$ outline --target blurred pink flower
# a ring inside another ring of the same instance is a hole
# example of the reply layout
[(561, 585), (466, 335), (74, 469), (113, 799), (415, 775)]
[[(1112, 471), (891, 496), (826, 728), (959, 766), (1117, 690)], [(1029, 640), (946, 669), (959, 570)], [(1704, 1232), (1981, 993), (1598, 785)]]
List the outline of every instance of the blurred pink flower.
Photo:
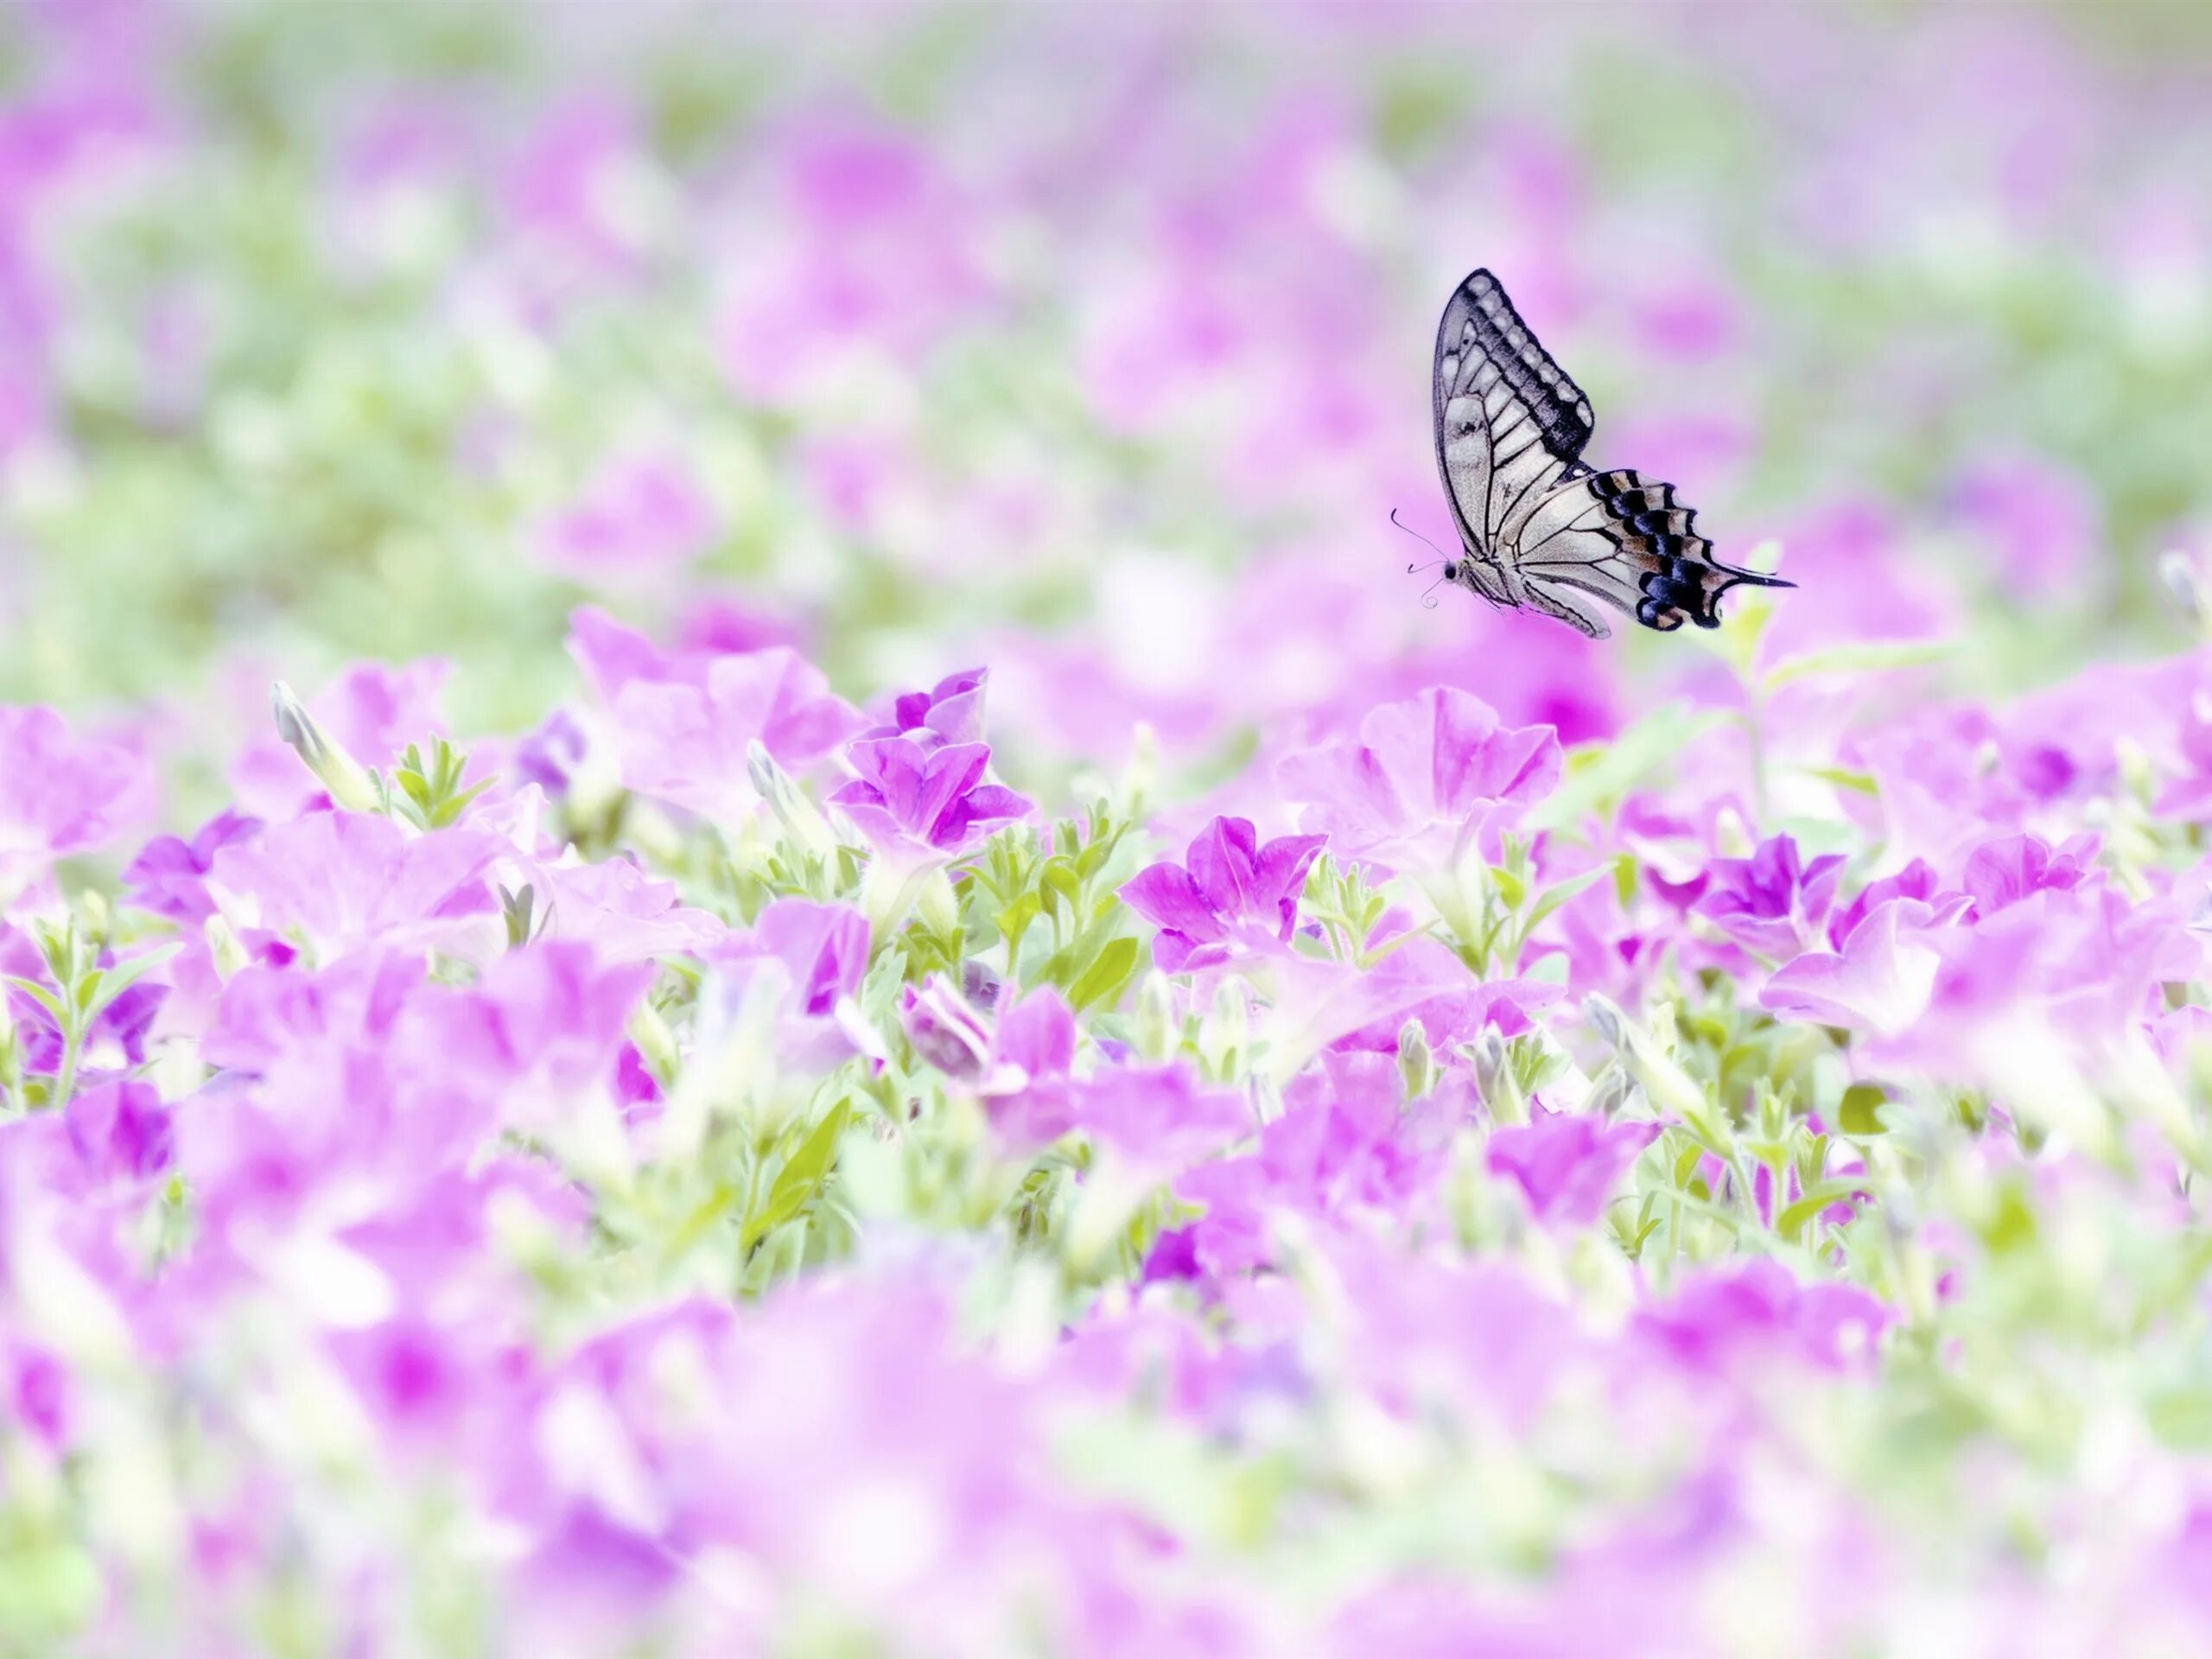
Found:
[(489, 874), (502, 849), (499, 842), (475, 830), (456, 827), (413, 836), (381, 815), (328, 811), (274, 827), (251, 845), (230, 845), (215, 852), (209, 882), (236, 926), (298, 935), (325, 964), (369, 946), (427, 947), (442, 940), (450, 944), (478, 919), (497, 913)]
[(2046, 461), (2022, 454), (1986, 454), (1959, 471), (1948, 493), (1951, 509), (2002, 591), (2017, 601), (2074, 591), (2088, 570), (2102, 531), (2095, 496), (2082, 479)]
[(748, 812), (760, 799), (752, 781), (747, 749), (756, 741), (787, 771), (802, 768), (830, 754), (861, 723), (856, 710), (830, 692), (823, 675), (789, 650), (773, 649), (748, 654), (713, 657), (700, 666), (696, 680), (639, 677), (623, 683), (613, 700), (624, 783), (628, 788), (717, 821), (734, 820)]
[(1725, 1374), (1750, 1359), (1772, 1355), (1834, 1370), (1871, 1363), (1876, 1342), (1893, 1317), (1881, 1303), (1856, 1287), (1821, 1282), (1801, 1286), (1780, 1263), (1762, 1260), (1699, 1275), (1662, 1303), (1643, 1308), (1633, 1318), (1637, 1332), (1666, 1353), (1672, 1362), (1688, 1370)]
[(99, 850), (144, 823), (155, 812), (157, 791), (152, 770), (143, 757), (117, 744), (73, 741), (62, 717), (50, 708), (0, 706), (0, 906), (12, 899), (24, 887), (42, 878), (57, 859)]
[(1420, 873), (1444, 868), (1477, 836), (1494, 837), (1525, 806), (1551, 791), (1562, 764), (1555, 734), (1547, 728), (1503, 728), (1491, 708), (1466, 691), (1439, 688), (1371, 710), (1361, 722), (1358, 741), (1336, 743), (1287, 756), (1277, 768), (1283, 795), (1306, 807), (1300, 821), (1307, 830), (1325, 835), (1335, 852)]
[(709, 547), (718, 528), (711, 503), (679, 460), (647, 455), (617, 461), (600, 468), (587, 482), (579, 498), (545, 526), (542, 538), (550, 561), (558, 568), (594, 582), (618, 580), (626, 588), (666, 566), (681, 566)]
[(1583, 1227), (1598, 1222), (1619, 1177), (1662, 1131), (1657, 1122), (1612, 1123), (1586, 1115), (1555, 1112), (1536, 1106), (1527, 1126), (1495, 1129), (1490, 1139), (1486, 1160), (1492, 1172), (1510, 1177), (1522, 1190), (1536, 1217)]

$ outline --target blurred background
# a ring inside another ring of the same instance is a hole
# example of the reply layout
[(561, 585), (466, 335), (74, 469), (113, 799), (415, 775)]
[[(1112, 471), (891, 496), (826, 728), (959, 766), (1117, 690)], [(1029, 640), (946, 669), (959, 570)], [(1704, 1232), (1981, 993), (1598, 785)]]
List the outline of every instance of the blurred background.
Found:
[(195, 745), (262, 719), (270, 677), (315, 686), (353, 658), (446, 659), (442, 718), (459, 732), (523, 729), (573, 690), (566, 618), (585, 602), (694, 646), (796, 642), (855, 698), (988, 661), (999, 737), (1014, 771), (1120, 759), (1141, 719), (1190, 780), (1227, 775), (1268, 729), (1331, 721), (1402, 689), (1443, 679), (1580, 740), (1699, 680), (1701, 642), (1623, 636), (1604, 646), (1466, 601), (1422, 610), (1389, 510), (1445, 538), (1426, 387), (1436, 315), (1466, 270), (1490, 265), (1599, 410), (1590, 459), (1674, 480), (1727, 559), (1772, 540), (1798, 583), (1762, 648), (1781, 653), (1863, 639), (1949, 639), (1948, 683), (1993, 693), (2046, 682), (2088, 659), (2175, 652), (2193, 635), (2156, 576), (2158, 553), (2212, 540), (2212, 13), (2196, 6), (887, 6), (148, 4), (48, 0), (0, 20), (0, 700), (50, 701), (177, 756), (182, 792), (213, 800)]

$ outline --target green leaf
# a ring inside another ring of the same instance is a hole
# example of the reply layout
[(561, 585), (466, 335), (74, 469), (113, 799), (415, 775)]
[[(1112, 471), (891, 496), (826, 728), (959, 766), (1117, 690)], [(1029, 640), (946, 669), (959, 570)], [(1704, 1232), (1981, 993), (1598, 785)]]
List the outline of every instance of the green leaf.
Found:
[(1826, 782), (1837, 788), (1872, 797), (1879, 794), (1878, 784), (1871, 774), (1842, 767), (1815, 766), (1802, 768), (1804, 775)]
[(1043, 888), (1064, 899), (1071, 912), (1076, 910), (1082, 883), (1072, 860), (1057, 855), (1045, 865), (1040, 880)]
[(1530, 931), (1580, 893), (1601, 880), (1615, 875), (1619, 861), (1614, 860), (1602, 863), (1588, 870), (1550, 886), (1541, 892), (1530, 907), (1523, 925), (1523, 933)]
[(1876, 1085), (1860, 1084), (1850, 1085), (1845, 1091), (1838, 1112), (1838, 1125), (1844, 1133), (1857, 1135), (1871, 1135), (1884, 1133), (1885, 1127), (1879, 1120), (1878, 1109), (1888, 1100), (1885, 1092)]
[(995, 919), (998, 930), (1007, 944), (1010, 966), (1023, 936), (1042, 912), (1038, 893), (1027, 891), (998, 911)]
[(91, 1001), (87, 1001), (80, 987), (79, 1004), (85, 1007), (88, 1020), (105, 1009), (137, 982), (157, 968), (182, 948), (181, 943), (164, 944), (97, 971), (98, 987)]
[(1810, 652), (1778, 665), (1765, 676), (1760, 690), (1766, 696), (1800, 680), (1824, 675), (1882, 672), (1926, 665), (1948, 659), (1958, 652), (1958, 645), (1949, 641), (1920, 640), (1916, 641), (1860, 641)]
[(1796, 1241), (1807, 1223), (1832, 1205), (1847, 1199), (1856, 1192), (1865, 1189), (1865, 1179), (1824, 1181), (1805, 1192), (1801, 1198), (1785, 1207), (1776, 1218), (1776, 1230), (1785, 1238)]
[(773, 1228), (797, 1215), (820, 1187), (830, 1170), (837, 1142), (849, 1116), (849, 1103), (841, 1098), (808, 1135), (783, 1165), (760, 1211), (747, 1219), (741, 1246), (748, 1251)]
[(1135, 972), (1140, 951), (1139, 942), (1133, 938), (1125, 937), (1108, 942), (1070, 991), (1070, 1005), (1075, 1012), (1081, 1013), (1096, 1002), (1111, 1006)]
[(5, 976), (3, 980), (6, 984), (29, 996), (46, 1008), (52, 1015), (57, 1023), (67, 1029), (71, 1016), (67, 1006), (54, 992), (35, 981), (17, 976)]

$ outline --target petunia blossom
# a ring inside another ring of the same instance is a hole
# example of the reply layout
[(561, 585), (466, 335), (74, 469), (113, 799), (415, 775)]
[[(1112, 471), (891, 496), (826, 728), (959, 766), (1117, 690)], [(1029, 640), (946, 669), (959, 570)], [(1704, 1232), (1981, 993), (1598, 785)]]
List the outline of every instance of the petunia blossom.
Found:
[(897, 694), (891, 701), (886, 719), (862, 734), (872, 739), (905, 735), (928, 747), (980, 741), (983, 732), (983, 704), (989, 672), (982, 667), (950, 674), (927, 690)]
[(1325, 835), (1337, 853), (1415, 872), (1448, 868), (1478, 838), (1488, 843), (1529, 804), (1548, 794), (1558, 780), (1562, 760), (1555, 734), (1548, 728), (1504, 728), (1491, 707), (1470, 693), (1452, 688), (1433, 688), (1409, 698), (1371, 709), (1361, 722), (1358, 737), (1290, 754), (1278, 766), (1277, 779), (1286, 798), (1305, 806), (1300, 823), (1308, 832)]
[(1787, 961), (1819, 939), (1819, 929), (1830, 907), (1846, 861), (1840, 855), (1824, 855), (1803, 863), (1794, 838), (1781, 835), (1761, 843), (1750, 859), (1714, 859), (1707, 867), (1708, 885), (1689, 908), (1745, 950), (1770, 962)]
[(829, 797), (829, 804), (842, 810), (880, 849), (904, 849), (957, 856), (996, 825), (1027, 816), (1033, 803), (1007, 788), (982, 781), (991, 757), (988, 747), (981, 743), (946, 744), (931, 750), (906, 736), (856, 741), (847, 749), (847, 758), (860, 776)]
[(143, 823), (155, 810), (156, 791), (153, 772), (144, 758), (118, 744), (73, 739), (61, 716), (50, 708), (0, 706), (0, 906), (39, 878), (60, 858), (99, 850)]
[(776, 649), (715, 658), (706, 664), (698, 681), (639, 679), (622, 685), (612, 705), (625, 786), (715, 821), (733, 820), (751, 810), (758, 800), (748, 760), (749, 747), (756, 741), (787, 769), (798, 769), (827, 756), (861, 724), (857, 711), (830, 692), (825, 677), (791, 651)]
[(1657, 1122), (1609, 1123), (1588, 1115), (1551, 1111), (1538, 1106), (1526, 1126), (1497, 1129), (1491, 1137), (1486, 1157), (1491, 1171), (1511, 1179), (1521, 1189), (1537, 1218), (1586, 1226), (1598, 1220), (1621, 1174), (1662, 1131)]
[(251, 845), (228, 845), (215, 853), (208, 881), (220, 908), (236, 926), (297, 935), (327, 963), (368, 944), (450, 944), (468, 931), (472, 923), (497, 911), (489, 878), (501, 843), (474, 830), (456, 827), (414, 836), (381, 815), (324, 811), (270, 830)]
[(1249, 941), (1287, 943), (1295, 926), (1298, 902), (1306, 874), (1325, 839), (1319, 836), (1284, 836), (1260, 845), (1253, 823), (1243, 818), (1217, 817), (1190, 843), (1185, 863), (1155, 862), (1122, 887), (1123, 901), (1161, 930), (1153, 947), (1155, 964), (1168, 973), (1193, 970), (1226, 961), (1239, 944)]

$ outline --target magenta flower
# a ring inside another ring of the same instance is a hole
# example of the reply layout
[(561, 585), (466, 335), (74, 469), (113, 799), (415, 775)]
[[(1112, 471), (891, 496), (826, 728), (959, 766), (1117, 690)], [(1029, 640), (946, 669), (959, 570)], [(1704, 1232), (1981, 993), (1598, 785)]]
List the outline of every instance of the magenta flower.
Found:
[(695, 652), (664, 656), (644, 636), (588, 606), (572, 614), (569, 652), (611, 707), (624, 786), (711, 818), (734, 818), (749, 812), (758, 801), (747, 760), (750, 745), (757, 740), (779, 764), (792, 771), (817, 761), (850, 737), (863, 723), (858, 711), (829, 690), (826, 677), (795, 652), (780, 647), (736, 654)]
[(1802, 867), (1795, 840), (1783, 835), (1764, 842), (1749, 860), (1718, 859), (1707, 865), (1708, 886), (1690, 907), (1742, 948), (1770, 962), (1783, 961), (1802, 951), (1819, 937), (1819, 925), (1829, 910), (1846, 860), (1840, 855), (1825, 855)]
[(781, 962), (791, 974), (795, 1009), (810, 1019), (831, 1015), (839, 1000), (856, 995), (870, 959), (870, 931), (866, 918), (858, 910), (845, 905), (818, 905), (796, 898), (785, 898), (766, 906), (754, 924), (750, 946)]
[(1662, 1131), (1656, 1122), (1612, 1123), (1586, 1115), (1551, 1111), (1538, 1106), (1527, 1126), (1498, 1129), (1491, 1136), (1487, 1157), (1491, 1171), (1509, 1177), (1520, 1186), (1536, 1217), (1585, 1226), (1598, 1221), (1619, 1177)]
[(170, 1111), (150, 1084), (135, 1082), (111, 1082), (75, 1095), (68, 1103), (65, 1116), (70, 1141), (88, 1173), (101, 1180), (138, 1181), (163, 1173), (174, 1160), (175, 1137)]
[(1048, 1144), (1066, 1132), (1073, 1122), (1071, 1074), (1077, 1035), (1073, 1014), (1058, 991), (1046, 986), (998, 1010), (990, 1052), (990, 1063), (982, 1093), (995, 1131), (1014, 1148), (1025, 1150)]
[(1254, 1126), (1250, 1109), (1236, 1092), (1205, 1084), (1187, 1065), (1179, 1063), (1162, 1067), (1115, 1067), (1075, 1084), (1071, 1113), (1075, 1126), (1158, 1179), (1183, 1170), (1250, 1133)]
[(1892, 1319), (1888, 1310), (1864, 1290), (1828, 1282), (1801, 1286), (1780, 1263), (1763, 1259), (1736, 1268), (1715, 1270), (1691, 1282), (1662, 1306), (1641, 1311), (1635, 1317), (1636, 1328), (1686, 1370), (1713, 1372), (1726, 1370), (1746, 1357), (1769, 1354), (1787, 1357), (1821, 1369), (1840, 1370), (1870, 1357), (1876, 1340)]
[(860, 724), (857, 711), (830, 692), (825, 677), (789, 650), (713, 658), (699, 683), (638, 679), (624, 686), (614, 699), (623, 784), (632, 789), (714, 819), (735, 818), (750, 810), (759, 798), (749, 772), (748, 747), (757, 740), (779, 765), (794, 771), (831, 753)]
[(1908, 1029), (1927, 1010), (1942, 957), (1929, 938), (1945, 918), (1927, 902), (1899, 897), (1881, 903), (1866, 913), (1836, 952), (1811, 952), (1795, 958), (1774, 975), (1760, 995), (1761, 1005), (1777, 1013), (1891, 1036)]
[(928, 747), (980, 741), (982, 734), (983, 707), (988, 670), (976, 668), (948, 676), (927, 691), (903, 693), (893, 699), (887, 721), (862, 734), (870, 740), (905, 735)]
[(1358, 739), (1294, 753), (1281, 762), (1276, 774), (1285, 797), (1306, 807), (1300, 822), (1308, 831), (1325, 835), (1339, 855), (1370, 858), (1391, 868), (1439, 870), (1451, 864), (1472, 837), (1487, 835), (1554, 788), (1562, 763), (1555, 734), (1548, 728), (1503, 728), (1490, 706), (1465, 690), (1433, 687), (1413, 697), (1374, 709), (1363, 720)]
[(1166, 973), (1195, 970), (1225, 961), (1239, 942), (1288, 942), (1295, 926), (1297, 907), (1306, 874), (1325, 838), (1319, 836), (1285, 836), (1259, 846), (1253, 823), (1244, 819), (1217, 817), (1190, 844), (1185, 866), (1161, 861), (1142, 870), (1120, 890), (1125, 903), (1162, 930), (1154, 943), (1154, 962)]
[(383, 816), (322, 811), (270, 830), (252, 845), (231, 845), (214, 854), (210, 880), (235, 925), (299, 936), (327, 963), (372, 944), (426, 947), (464, 933), (473, 920), (496, 912), (489, 873), (504, 849), (500, 842), (476, 830), (458, 827), (412, 836)]
[(1989, 918), (2041, 891), (2074, 891), (2092, 877), (2098, 839), (2088, 835), (2074, 836), (2056, 850), (2040, 838), (2023, 834), (1989, 842), (1970, 853), (1963, 871), (1963, 885), (1973, 903), (1975, 919)]
[(149, 912), (196, 924), (214, 914), (217, 907), (205, 884), (217, 852), (226, 847), (251, 840), (263, 828), (260, 821), (230, 809), (203, 825), (188, 842), (171, 835), (149, 840), (122, 874), (130, 901)]
[(603, 468), (589, 480), (579, 499), (547, 525), (543, 537), (549, 557), (558, 566), (591, 580), (634, 580), (639, 572), (684, 563), (708, 548), (717, 531), (712, 506), (689, 473), (676, 461), (657, 456), (631, 458)]
[(1201, 1271), (1220, 1277), (1258, 1269), (1274, 1259), (1268, 1221), (1277, 1211), (1321, 1217), (1365, 1210), (1402, 1215), (1444, 1169), (1450, 1138), (1468, 1109), (1467, 1090), (1456, 1084), (1408, 1108), (1394, 1058), (1377, 1054), (1331, 1052), (1285, 1090), (1285, 1113), (1261, 1130), (1257, 1151), (1191, 1167), (1173, 1185), (1177, 1198), (1204, 1206), (1205, 1214), (1176, 1234), (1163, 1235), (1149, 1270), (1156, 1276), (1195, 1276)]
[(677, 884), (655, 878), (627, 857), (613, 857), (594, 863), (518, 859), (532, 889), (533, 914), (543, 918), (543, 936), (588, 943), (603, 962), (625, 962), (703, 952), (728, 938), (728, 926), (710, 912), (683, 904)]
[(63, 718), (50, 708), (0, 706), (0, 905), (45, 874), (54, 860), (105, 847), (151, 817), (156, 803), (153, 772), (143, 757), (117, 744), (73, 741)]
[(846, 752), (849, 761), (861, 775), (830, 797), (830, 804), (842, 810), (880, 849), (905, 846), (957, 856), (991, 827), (1027, 816), (1033, 808), (1030, 800), (1006, 788), (982, 781), (991, 756), (982, 743), (946, 744), (931, 750), (908, 736), (855, 741)]

